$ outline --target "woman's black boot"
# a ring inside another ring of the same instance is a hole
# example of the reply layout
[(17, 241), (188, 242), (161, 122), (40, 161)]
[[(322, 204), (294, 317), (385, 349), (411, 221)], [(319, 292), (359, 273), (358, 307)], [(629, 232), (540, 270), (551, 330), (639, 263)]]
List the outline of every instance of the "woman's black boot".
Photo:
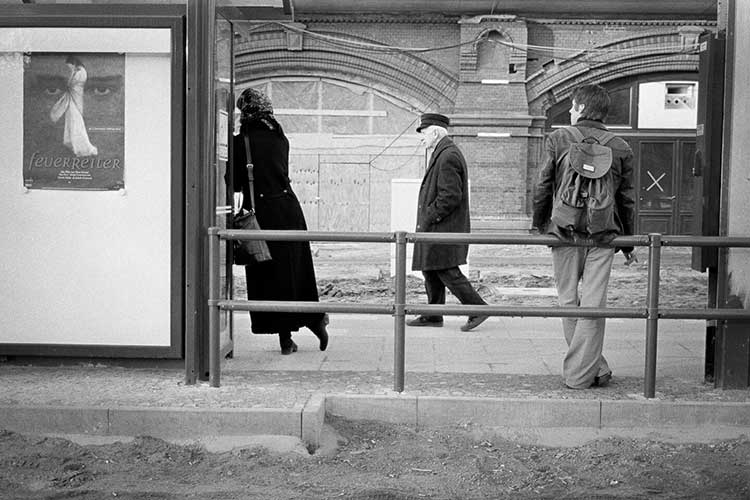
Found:
[(327, 331), (326, 326), (329, 322), (329, 317), (326, 312), (314, 326), (308, 327), (316, 336), (319, 340), (319, 347), (321, 351), (325, 351), (327, 347), (329, 338)]

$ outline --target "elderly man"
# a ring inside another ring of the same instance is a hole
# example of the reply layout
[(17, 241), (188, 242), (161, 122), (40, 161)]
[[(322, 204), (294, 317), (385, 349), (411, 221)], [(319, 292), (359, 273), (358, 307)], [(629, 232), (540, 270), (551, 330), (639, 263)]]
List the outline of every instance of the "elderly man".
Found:
[[(447, 135), (448, 117), (440, 114), (429, 113), (422, 115), (417, 130), (422, 136), (422, 141), (431, 155), (419, 193), (416, 232), (470, 232), (470, 222), (467, 165), (462, 153)], [(446, 287), (464, 304), (486, 304), (457, 266), (467, 263), (468, 244), (450, 244), (416, 243), (414, 247), (412, 270), (421, 270), (425, 280), (425, 287), (429, 304), (445, 304)], [(407, 326), (443, 326), (443, 316), (419, 316), (406, 322)], [(461, 326), (461, 331), (470, 331), (486, 320), (488, 316), (470, 316), (465, 324)]]

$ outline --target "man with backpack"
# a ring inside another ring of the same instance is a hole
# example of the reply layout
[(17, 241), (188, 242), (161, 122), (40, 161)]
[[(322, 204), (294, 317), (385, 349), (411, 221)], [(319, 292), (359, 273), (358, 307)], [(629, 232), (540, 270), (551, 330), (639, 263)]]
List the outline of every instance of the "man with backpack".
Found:
[[(609, 111), (610, 100), (607, 90), (597, 85), (583, 85), (572, 93), (571, 126), (555, 130), (545, 140), (546, 161), (540, 172), (534, 195), (532, 230), (557, 236), (560, 240), (571, 243), (588, 242), (596, 246), (556, 246), (552, 248), (553, 267), (560, 307), (605, 307), (610, 274), (615, 252), (622, 251), (628, 264), (636, 260), (632, 247), (614, 248), (607, 246), (617, 235), (633, 235), (634, 221), (633, 153), (627, 142), (608, 131), (603, 122)], [(610, 383), (612, 372), (602, 354), (606, 318), (562, 318), (563, 330), (568, 350), (563, 362), (563, 374), (566, 386), (573, 389), (583, 389), (595, 386), (603, 387)]]

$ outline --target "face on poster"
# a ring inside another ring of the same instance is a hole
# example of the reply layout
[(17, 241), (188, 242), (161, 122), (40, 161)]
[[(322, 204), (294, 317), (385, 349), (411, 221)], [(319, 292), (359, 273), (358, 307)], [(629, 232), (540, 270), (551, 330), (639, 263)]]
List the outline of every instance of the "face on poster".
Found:
[(24, 107), (23, 118), (24, 140), (24, 157), (23, 174), (25, 187), (32, 189), (116, 190), (124, 188), (124, 90), (125, 54), (107, 53), (25, 53), (24, 58)]

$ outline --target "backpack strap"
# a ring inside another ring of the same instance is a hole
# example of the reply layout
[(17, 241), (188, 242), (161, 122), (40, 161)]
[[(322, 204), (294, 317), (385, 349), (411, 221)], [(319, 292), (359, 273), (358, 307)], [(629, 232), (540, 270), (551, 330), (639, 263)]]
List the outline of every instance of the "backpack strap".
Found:
[[(569, 126), (565, 128), (573, 137), (573, 141), (567, 144), (558, 152), (558, 156), (557, 161), (560, 162), (568, 155), (569, 149), (570, 144), (575, 143), (579, 143), (583, 141), (584, 137), (581, 131), (577, 127), (573, 126)], [(557, 188), (555, 186), (555, 191)]]
[(613, 133), (609, 131), (604, 131), (598, 140), (601, 145), (606, 145), (617, 136)]
[(575, 126), (572, 126), (568, 128), (574, 136), (577, 142), (583, 142), (586, 137), (591, 137), (597, 140), (600, 145), (606, 145), (617, 136), (608, 130), (604, 130), (593, 128), (591, 129), (601, 132), (597, 135), (590, 134), (584, 137), (583, 133), (581, 132), (579, 128)]
[(581, 142), (585, 139), (580, 129), (574, 126), (571, 126), (567, 128), (572, 134), (573, 135), (575, 140), (574, 142)]

